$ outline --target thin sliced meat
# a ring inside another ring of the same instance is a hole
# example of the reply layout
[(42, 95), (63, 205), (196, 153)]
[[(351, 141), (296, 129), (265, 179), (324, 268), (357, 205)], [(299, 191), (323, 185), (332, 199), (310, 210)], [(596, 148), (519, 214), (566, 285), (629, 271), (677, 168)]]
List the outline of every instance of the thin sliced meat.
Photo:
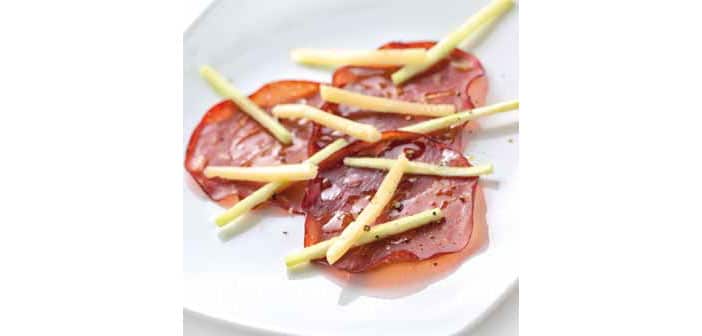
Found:
[[(477, 181), (476, 177), (465, 178), (432, 176), (405, 175), (402, 180), (391, 202), (376, 221), (374, 225), (437, 207), (444, 211), (445, 216), (443, 220), (382, 240), (354, 248), (333, 265), (336, 268), (350, 272), (362, 272), (384, 264), (427, 259), (437, 255), (459, 251), (465, 247), (471, 236), (473, 221), (473, 200)], [(386, 171), (343, 166), (343, 158), (353, 156), (368, 156), (395, 159), (402, 150), (410, 160), (446, 166), (470, 166), (468, 160), (459, 152), (426, 136), (404, 132), (392, 131), (383, 133), (383, 140), (372, 144), (356, 141), (319, 164), (320, 171), (316, 179), (309, 182), (303, 205), (307, 213), (305, 225), (305, 247), (338, 235), (367, 205), (384, 178)]]
[(467, 259), (474, 255), (487, 246), (489, 240), (486, 219), (486, 207), (484, 193), (479, 183), (475, 189), (473, 200), (473, 226), (469, 242), (462, 250), (454, 253), (449, 253), (419, 261), (390, 264), (360, 273), (351, 273), (333, 268), (327, 268), (325, 274), (342, 286), (354, 285), (364, 289), (364, 295), (375, 296), (386, 298), (396, 297), (395, 295), (404, 296), (409, 292), (416, 292), (434, 282), (442, 279), (453, 272)]
[[(260, 183), (224, 180), (220, 178), (206, 178), (203, 174), (205, 167), (212, 165), (235, 166), (252, 166), (273, 165), (283, 163), (299, 163), (308, 157), (308, 140), (312, 132), (312, 125), (305, 121), (280, 120), (282, 124), (294, 134), (292, 144), (285, 146), (280, 143), (253, 119), (239, 109), (237, 105), (230, 100), (225, 100), (212, 107), (203, 117), (192, 134), (186, 151), (185, 167), (202, 189), (210, 198), (224, 206), (230, 206), (260, 187)], [(304, 81), (277, 81), (265, 85), (248, 97), (268, 112), (275, 105), (281, 103), (302, 103), (321, 108), (322, 101), (319, 95), (319, 83)], [(275, 197), (275, 204), (294, 212), (302, 213), (300, 206), (302, 195), (299, 187), (294, 186)]]
[[(337, 87), (369, 95), (414, 102), (441, 104), (454, 104), (458, 111), (484, 105), (487, 89), (487, 82), (484, 69), (476, 57), (459, 49), (454, 49), (450, 56), (436, 64), (426, 71), (414, 77), (399, 87), (394, 85), (390, 77), (399, 67), (368, 67), (346, 66), (334, 72), (332, 84)], [(428, 117), (419, 117), (366, 111), (344, 105), (329, 104), (334, 113), (360, 122), (374, 125), (381, 131), (398, 129), (405, 126), (429, 119)], [(452, 146), (462, 152), (465, 145), (462, 135), (462, 126), (443, 131), (432, 134), (441, 142)], [(436, 43), (429, 41), (403, 43), (393, 42), (383, 45), (379, 49), (430, 48)], [(317, 144), (319, 149), (335, 136), (330, 130), (323, 129), (319, 131), (321, 143)]]

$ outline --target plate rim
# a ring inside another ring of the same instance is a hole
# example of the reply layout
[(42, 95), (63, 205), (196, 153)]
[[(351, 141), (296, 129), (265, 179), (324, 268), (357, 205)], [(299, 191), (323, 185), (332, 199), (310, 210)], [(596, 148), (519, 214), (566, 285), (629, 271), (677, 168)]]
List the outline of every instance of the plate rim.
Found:
[[(201, 319), (208, 320), (212, 322), (226, 325), (234, 331), (246, 332), (264, 335), (279, 335), (302, 336), (302, 334), (292, 333), (288, 331), (279, 330), (274, 328), (268, 328), (264, 329), (258, 326), (235, 322), (220, 316), (216, 316), (187, 307), (183, 305), (183, 313), (193, 315)], [(511, 280), (508, 285), (504, 288), (500, 294), (487, 308), (471, 321), (467, 321), (467, 323), (457, 330), (452, 331), (449, 335), (456, 335), (461, 333), (470, 332), (479, 325), (493, 313), (499, 306), (505, 302), (509, 294), (518, 289), (519, 285), (519, 278), (517, 274), (516, 278)]]

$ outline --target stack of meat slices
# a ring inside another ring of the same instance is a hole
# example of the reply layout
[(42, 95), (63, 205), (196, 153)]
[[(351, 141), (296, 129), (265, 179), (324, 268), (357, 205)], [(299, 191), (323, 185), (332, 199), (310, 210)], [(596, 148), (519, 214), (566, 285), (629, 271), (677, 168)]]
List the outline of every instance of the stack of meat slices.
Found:
[[(368, 157), (395, 158), (403, 151), (409, 160), (447, 166), (470, 166), (468, 160), (462, 155), (465, 145), (462, 125), (428, 135), (397, 131), (399, 128), (429, 119), (424, 117), (379, 113), (323, 102), (318, 93), (319, 83), (301, 81), (282, 81), (267, 84), (249, 97), (268, 112), (275, 104), (301, 102), (356, 121), (373, 125), (384, 132), (381, 141), (374, 143), (355, 141), (320, 164), (317, 177), (278, 194), (272, 202), (295, 213), (306, 213), (304, 245), (308, 246), (338, 235), (366, 205), (379, 186), (386, 172), (381, 170), (355, 168), (342, 165), (345, 157)], [(298, 163), (342, 135), (314, 123), (284, 120), (280, 121), (294, 134), (293, 145), (283, 146), (229, 100), (214, 106), (203, 118), (191, 137), (186, 156), (185, 167), (211, 199), (223, 205), (231, 205), (258, 188), (261, 184), (230, 181), (216, 178), (206, 178), (202, 172), (207, 165), (253, 166), (280, 163)], [(425, 260), (439, 255), (463, 250), (471, 239), (477, 177), (448, 177), (405, 174), (391, 203), (377, 220), (377, 224), (439, 206), (446, 215), (443, 220), (391, 237), (351, 249), (333, 267), (350, 272), (363, 272), (391, 263)], [(458, 110), (482, 106), (488, 89), (484, 69), (474, 56), (457, 49), (445, 59), (400, 86), (395, 86), (389, 76), (399, 67), (366, 67), (348, 66), (340, 68), (333, 74), (332, 86), (369, 95), (407, 101), (437, 104), (454, 104)], [(417, 42), (407, 43), (391, 42), (380, 49), (430, 48), (435, 42)]]

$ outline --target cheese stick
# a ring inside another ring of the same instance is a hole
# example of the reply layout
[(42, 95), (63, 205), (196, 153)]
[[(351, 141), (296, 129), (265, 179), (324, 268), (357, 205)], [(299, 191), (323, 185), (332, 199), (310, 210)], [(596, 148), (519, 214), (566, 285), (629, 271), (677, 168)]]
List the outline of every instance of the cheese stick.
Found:
[(429, 120), (401, 128), (399, 130), (403, 131), (426, 134), (471, 120), (481, 116), (485, 116), (517, 109), (519, 108), (519, 100), (511, 100), (513, 101), (508, 101), (461, 112), (448, 116)]
[(326, 257), (328, 263), (333, 264), (343, 256), (360, 238), (365, 228), (371, 226), (392, 198), (397, 188), (409, 161), (402, 152), (395, 163), (386, 175), (378, 189), (368, 205), (364, 208), (356, 219), (347, 226), (327, 250)]
[(381, 139), (381, 132), (377, 130), (374, 126), (356, 122), (324, 111), (304, 104), (282, 104), (274, 107), (272, 112), (276, 117), (293, 119), (304, 118), (311, 120), (317, 123), (367, 142), (375, 142)]
[(366, 66), (377, 65), (381, 66), (394, 65), (421, 64), (424, 62), (427, 54), (426, 50), (421, 48), (396, 49), (376, 50), (340, 50), (299, 48), (291, 50), (291, 57), (295, 62), (309, 65), (320, 66), (338, 66), (345, 65)]
[(318, 167), (308, 163), (302, 163), (300, 164), (284, 164), (276, 166), (263, 166), (245, 167), (223, 166), (209, 166), (205, 168), (204, 175), (209, 178), (216, 177), (232, 180), (266, 182), (277, 181), (293, 181), (308, 180), (313, 178), (317, 175)]
[(450, 115), (456, 112), (455, 106), (451, 104), (431, 104), (415, 103), (361, 94), (325, 85), (320, 85), (320, 92), (322, 99), (330, 102), (347, 105), (378, 112), (393, 113), (421, 116), (429, 116), (436, 117)]
[(210, 66), (205, 65), (200, 68), (200, 74), (212, 87), (217, 93), (226, 98), (230, 99), (245, 112), (271, 133), (277, 140), (284, 144), (290, 144), (292, 141), (292, 136), (290, 132), (274, 118), (265, 112), (245, 95), (245, 94), (231, 84), (220, 74)]
[[(231, 222), (260, 204), (272, 197), (275, 193), (283, 190), (293, 183), (289, 181), (276, 181), (265, 185), (238, 202), (233, 206), (222, 213), (215, 218), (215, 223), (221, 227)], [(348, 142), (342, 139), (338, 139), (328, 145), (304, 161), (306, 163), (317, 165), (324, 160), (348, 144)]]
[[(396, 219), (392, 221), (372, 226), (369, 231), (363, 231), (358, 241), (353, 244), (353, 247), (362, 245), (391, 236), (434, 222), (444, 217), (440, 208), (435, 208), (412, 215)], [(285, 257), (285, 262), (287, 267), (291, 267), (305, 263), (315, 259), (323, 258), (331, 245), (338, 240), (338, 236), (305, 248), (299, 251), (292, 253)]]
[(418, 65), (408, 65), (393, 73), (391, 77), (394, 83), (398, 85), (403, 83), (417, 74), (422, 72), (450, 54), (460, 43), (472, 34), (473, 34), (485, 25), (494, 20), (511, 8), (513, 4), (513, 0), (494, 0), (466, 21), (458, 28), (445, 37), (434, 46), (428, 50), (426, 61), (422, 64)]
[[(408, 174), (431, 175), (439, 176), (456, 177), (467, 177), (491, 174), (493, 171), (493, 165), (489, 164), (467, 167), (460, 167), (440, 166), (421, 162), (409, 161), (405, 173)], [(348, 166), (362, 168), (368, 168), (388, 170), (395, 164), (396, 160), (381, 158), (359, 157), (348, 157), (344, 159), (344, 164)]]

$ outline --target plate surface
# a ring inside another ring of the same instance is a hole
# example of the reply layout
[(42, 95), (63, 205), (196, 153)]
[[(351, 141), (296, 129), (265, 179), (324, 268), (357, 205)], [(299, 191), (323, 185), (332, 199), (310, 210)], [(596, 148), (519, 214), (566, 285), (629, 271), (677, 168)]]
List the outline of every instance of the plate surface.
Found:
[[(445, 335), (465, 330), (490, 309), (518, 279), (518, 117), (515, 111), (480, 121), (481, 129), (471, 136), (467, 152), (479, 162), (493, 162), (496, 167), (495, 173), (482, 181), (486, 199), (490, 242), (487, 247), (464, 262), (448, 275), (409, 289), (389, 291), (370, 290), (354, 285), (343, 285), (316, 269), (295, 273), (287, 273), (282, 260), (287, 253), (302, 247), (303, 217), (288, 217), (271, 210), (257, 211), (249, 217), (245, 228), (228, 237), (219, 233), (210, 219), (222, 209), (197, 194), (184, 172), (184, 307), (188, 310), (233, 323), (241, 330), (258, 334), (351, 335), (401, 334), (406, 335)], [(460, 24), (489, 1), (370, 1), (334, 1), (302, 0), (292, 1), (216, 1), (187, 31), (184, 38), (184, 148), (193, 129), (205, 111), (219, 99), (198, 76), (198, 66), (211, 63), (247, 93), (267, 82), (280, 79), (305, 79), (328, 82), (331, 72), (297, 66), (289, 60), (289, 49), (296, 47), (344, 48), (374, 48), (388, 41), (436, 40)], [(488, 104), (518, 97), (518, 10), (516, 6), (482, 36), (465, 44), (464, 49), (476, 54), (486, 69), (490, 86)]]

